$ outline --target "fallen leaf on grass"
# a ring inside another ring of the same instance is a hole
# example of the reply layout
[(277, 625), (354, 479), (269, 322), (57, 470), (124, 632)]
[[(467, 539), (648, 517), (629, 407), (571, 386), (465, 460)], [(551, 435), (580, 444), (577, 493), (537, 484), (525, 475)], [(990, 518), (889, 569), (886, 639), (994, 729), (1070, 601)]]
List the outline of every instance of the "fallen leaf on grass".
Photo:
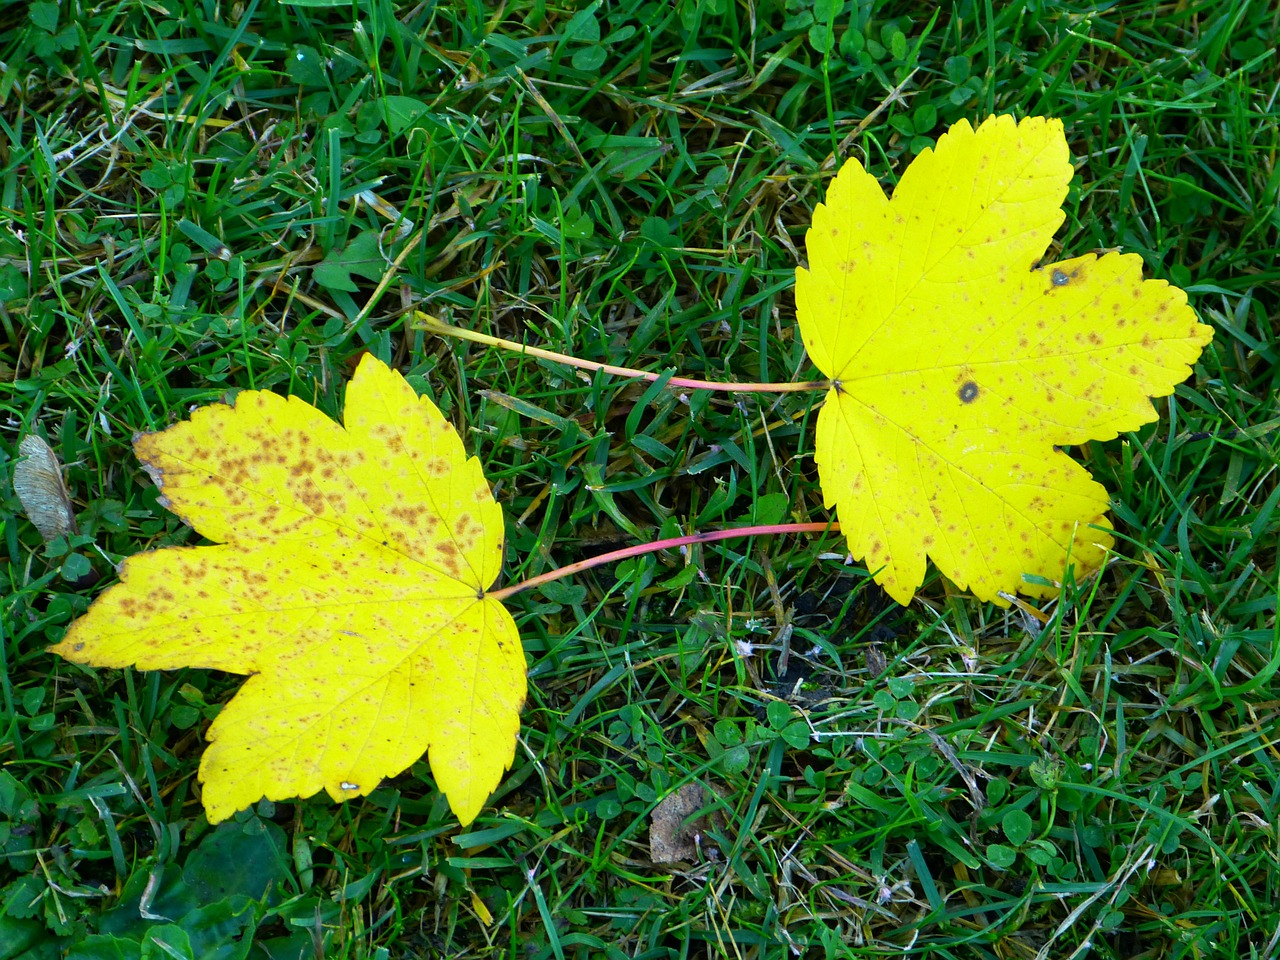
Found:
[(1046, 596), (1055, 591), (1024, 577), (1060, 584), (1069, 559), (1080, 576), (1098, 569), (1110, 547), (1107, 492), (1060, 448), (1114, 437), (1158, 418), (1149, 398), (1170, 395), (1211, 338), (1179, 289), (1159, 280), (1143, 280), (1140, 256), (1108, 253), (1037, 265), (1064, 218), (1061, 208), (1073, 171), (1061, 123), (1055, 119), (991, 117), (975, 131), (963, 120), (909, 166), (890, 199), (856, 160), (847, 161), (818, 206), (806, 238), (810, 267), (797, 269), (797, 315), (803, 341), (815, 365), (835, 383), (818, 417), (815, 454), (827, 508), (835, 508), (850, 550), (894, 599), (906, 604), (923, 581), (927, 557), (955, 584), (983, 599), (1007, 605), (1000, 592)]
[(45, 440), (33, 433), (23, 438), (19, 446), (21, 457), (13, 467), (13, 486), (26, 514), (46, 542), (77, 532), (75, 510), (63, 478), (61, 464), (56, 454)]
[(131, 557), (121, 567), (119, 583), (103, 594), (52, 651), (78, 663), (160, 669), (201, 666), (250, 676), (213, 722), (200, 768), (204, 806), (212, 823), (265, 797), (276, 800), (328, 792), (336, 801), (363, 795), (428, 753), (433, 776), (463, 825), (473, 820), (512, 762), (526, 680), (524, 657), (514, 622), (500, 602), (484, 595), (501, 571), (504, 524), (477, 459), (467, 457), (457, 434), (430, 400), (416, 395), (400, 375), (366, 354), (348, 387), (343, 427), (301, 400), (262, 391), (241, 391), (233, 405), (211, 404), (168, 430), (135, 437), (135, 451), (160, 488), (166, 505), (215, 545), (168, 548)]
[(711, 821), (720, 819), (715, 813), (689, 819), (707, 807), (711, 799), (711, 792), (700, 783), (692, 782), (683, 785), (670, 793), (656, 805), (651, 815), (650, 836), (650, 855), (652, 863), (661, 864), (698, 861), (702, 856), (702, 848), (708, 830), (723, 825)]

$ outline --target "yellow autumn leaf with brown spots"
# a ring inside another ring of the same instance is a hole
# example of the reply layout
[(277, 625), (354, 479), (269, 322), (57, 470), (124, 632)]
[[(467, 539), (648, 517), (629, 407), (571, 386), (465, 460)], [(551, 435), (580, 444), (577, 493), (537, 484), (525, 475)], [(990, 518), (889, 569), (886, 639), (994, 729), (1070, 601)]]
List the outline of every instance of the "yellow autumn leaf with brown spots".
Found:
[(196, 410), (186, 422), (135, 439), (135, 451), (161, 490), (164, 504), (216, 545), (167, 548), (126, 559), (117, 585), (105, 592), (52, 650), (77, 663), (147, 669), (212, 668), (250, 676), (211, 725), (199, 772), (208, 819), (215, 822), (259, 800), (309, 796), (323, 789), (337, 801), (366, 794), (428, 753), (433, 775), (463, 825), (473, 820), (513, 759), (526, 682), (524, 657), (515, 624), (504, 606), (484, 594), (501, 573), (504, 521), (476, 459), (468, 459), (457, 434), (429, 398), (419, 397), (398, 373), (366, 354), (348, 387), (342, 427), (299, 398), (258, 391), (241, 391), (233, 406), (215, 404)]
[(956, 586), (1001, 604), (1000, 592), (1046, 595), (1053, 591), (1023, 579), (1028, 575), (1060, 584), (1069, 558), (1078, 575), (1097, 570), (1110, 546), (1107, 492), (1060, 448), (1132, 430), (1158, 417), (1149, 398), (1170, 395), (1211, 338), (1180, 290), (1160, 280), (1143, 280), (1140, 256), (1110, 253), (1039, 264), (1064, 217), (1061, 208), (1073, 171), (1060, 120), (988, 118), (976, 131), (962, 120), (910, 165), (890, 198), (856, 160), (846, 162), (816, 209), (806, 239), (809, 267), (797, 269), (796, 300), (801, 337), (814, 363), (834, 384), (819, 414), (815, 454), (826, 506), (835, 508), (852, 556), (863, 560), (889, 595), (906, 604), (924, 579), (927, 556)]

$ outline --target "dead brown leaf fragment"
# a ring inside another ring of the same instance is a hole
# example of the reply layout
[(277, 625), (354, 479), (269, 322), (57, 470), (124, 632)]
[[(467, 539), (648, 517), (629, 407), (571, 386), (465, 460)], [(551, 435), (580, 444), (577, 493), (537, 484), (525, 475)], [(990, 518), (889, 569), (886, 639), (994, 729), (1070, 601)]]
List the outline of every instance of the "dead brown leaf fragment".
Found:
[(23, 438), (19, 446), (21, 457), (13, 467), (13, 486), (26, 514), (46, 542), (78, 532), (73, 504), (63, 478), (61, 462), (48, 443), (38, 436), (33, 434)]
[(712, 796), (709, 789), (696, 781), (679, 787), (658, 803), (651, 816), (650, 841), (650, 859), (655, 864), (694, 862), (705, 858), (705, 838), (708, 830), (715, 828), (717, 817), (713, 814), (699, 816), (691, 820), (698, 812), (706, 809), (711, 802)]

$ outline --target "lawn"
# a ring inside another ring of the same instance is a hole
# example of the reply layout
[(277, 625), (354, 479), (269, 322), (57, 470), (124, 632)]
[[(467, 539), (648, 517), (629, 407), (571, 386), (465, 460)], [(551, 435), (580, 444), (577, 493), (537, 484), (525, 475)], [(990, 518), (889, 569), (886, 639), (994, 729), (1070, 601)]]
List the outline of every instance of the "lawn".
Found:
[[(749, 0), (506, 2), (68, 0), (0, 8), (0, 522), (7, 565), (0, 630), (0, 958), (685, 958), (1280, 959), (1280, 629), (1277, 625), (1280, 386), (1280, 12), (1268, 2)], [(1103, 571), (1050, 598), (1002, 608), (959, 591), (932, 568), (909, 606), (892, 601), (833, 531), (728, 539), (601, 566), (506, 599), (523, 641), (529, 684), (513, 766), (474, 822), (461, 828), (423, 759), (364, 798), (263, 801), (214, 826), (205, 818), (197, 772), (209, 724), (244, 681), (212, 670), (87, 669), (48, 653), (132, 554), (201, 539), (162, 504), (130, 441), (248, 388), (298, 396), (333, 416), (364, 353), (388, 362), (455, 425), (503, 508), (506, 584), (624, 546), (737, 524), (829, 521), (813, 455), (821, 392), (734, 394), (670, 389), (666, 376), (764, 382), (818, 379), (798, 334), (793, 289), (813, 211), (843, 160), (856, 157), (887, 188), (953, 124), (997, 114), (1061, 118), (1076, 170), (1050, 260), (1117, 248), (1143, 256), (1148, 275), (1181, 286), (1214, 336), (1187, 381), (1157, 403), (1158, 423), (1067, 451), (1109, 490), (1117, 547)], [(43, 436), (64, 464), (79, 531), (45, 541), (12, 490), (21, 437)], [(502, 350), (424, 330), (418, 311), (470, 330), (661, 375), (656, 384)]]

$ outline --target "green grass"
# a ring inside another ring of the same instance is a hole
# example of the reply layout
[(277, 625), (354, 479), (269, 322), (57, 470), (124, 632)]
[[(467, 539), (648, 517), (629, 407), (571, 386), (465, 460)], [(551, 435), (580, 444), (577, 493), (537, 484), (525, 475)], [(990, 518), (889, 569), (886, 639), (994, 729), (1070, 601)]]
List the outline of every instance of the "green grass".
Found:
[[(0, 957), (83, 957), (586, 957), (1275, 958), (1280, 956), (1280, 637), (1277, 633), (1280, 106), (1279, 13), (1261, 2), (1113, 3), (653, 2), (282, 5), (118, 2), (9, 4), (0, 14), (0, 443), (7, 475), (23, 432), (45, 435), (65, 462), (82, 533), (47, 548), (3, 483), (3, 739), (0, 743)], [(733, 541), (596, 571), (513, 599), (531, 676), (515, 766), (478, 820), (461, 833), (422, 762), (359, 802), (267, 802), (214, 829), (203, 820), (195, 776), (204, 728), (239, 680), (205, 671), (82, 670), (45, 653), (130, 554), (196, 537), (161, 507), (128, 442), (240, 387), (292, 392), (336, 413), (345, 380), (363, 350), (393, 362), (457, 424), (497, 491), (508, 522), (506, 583), (642, 539), (764, 516), (825, 519), (812, 453), (815, 396), (688, 396), (428, 336), (412, 327), (412, 311), (594, 359), (706, 378), (775, 381), (813, 375), (795, 328), (791, 286), (809, 218), (839, 160), (857, 155), (887, 186), (953, 122), (998, 112), (1060, 116), (1078, 169), (1057, 254), (1119, 246), (1144, 255), (1150, 274), (1183, 286), (1216, 338), (1155, 425), (1075, 452), (1113, 495), (1119, 554), (1103, 574), (1047, 605), (1049, 624), (956, 595), (934, 572), (908, 609), (888, 601), (831, 536)], [(698, 857), (679, 866), (649, 862), (650, 813), (668, 791), (694, 781), (717, 789)]]

